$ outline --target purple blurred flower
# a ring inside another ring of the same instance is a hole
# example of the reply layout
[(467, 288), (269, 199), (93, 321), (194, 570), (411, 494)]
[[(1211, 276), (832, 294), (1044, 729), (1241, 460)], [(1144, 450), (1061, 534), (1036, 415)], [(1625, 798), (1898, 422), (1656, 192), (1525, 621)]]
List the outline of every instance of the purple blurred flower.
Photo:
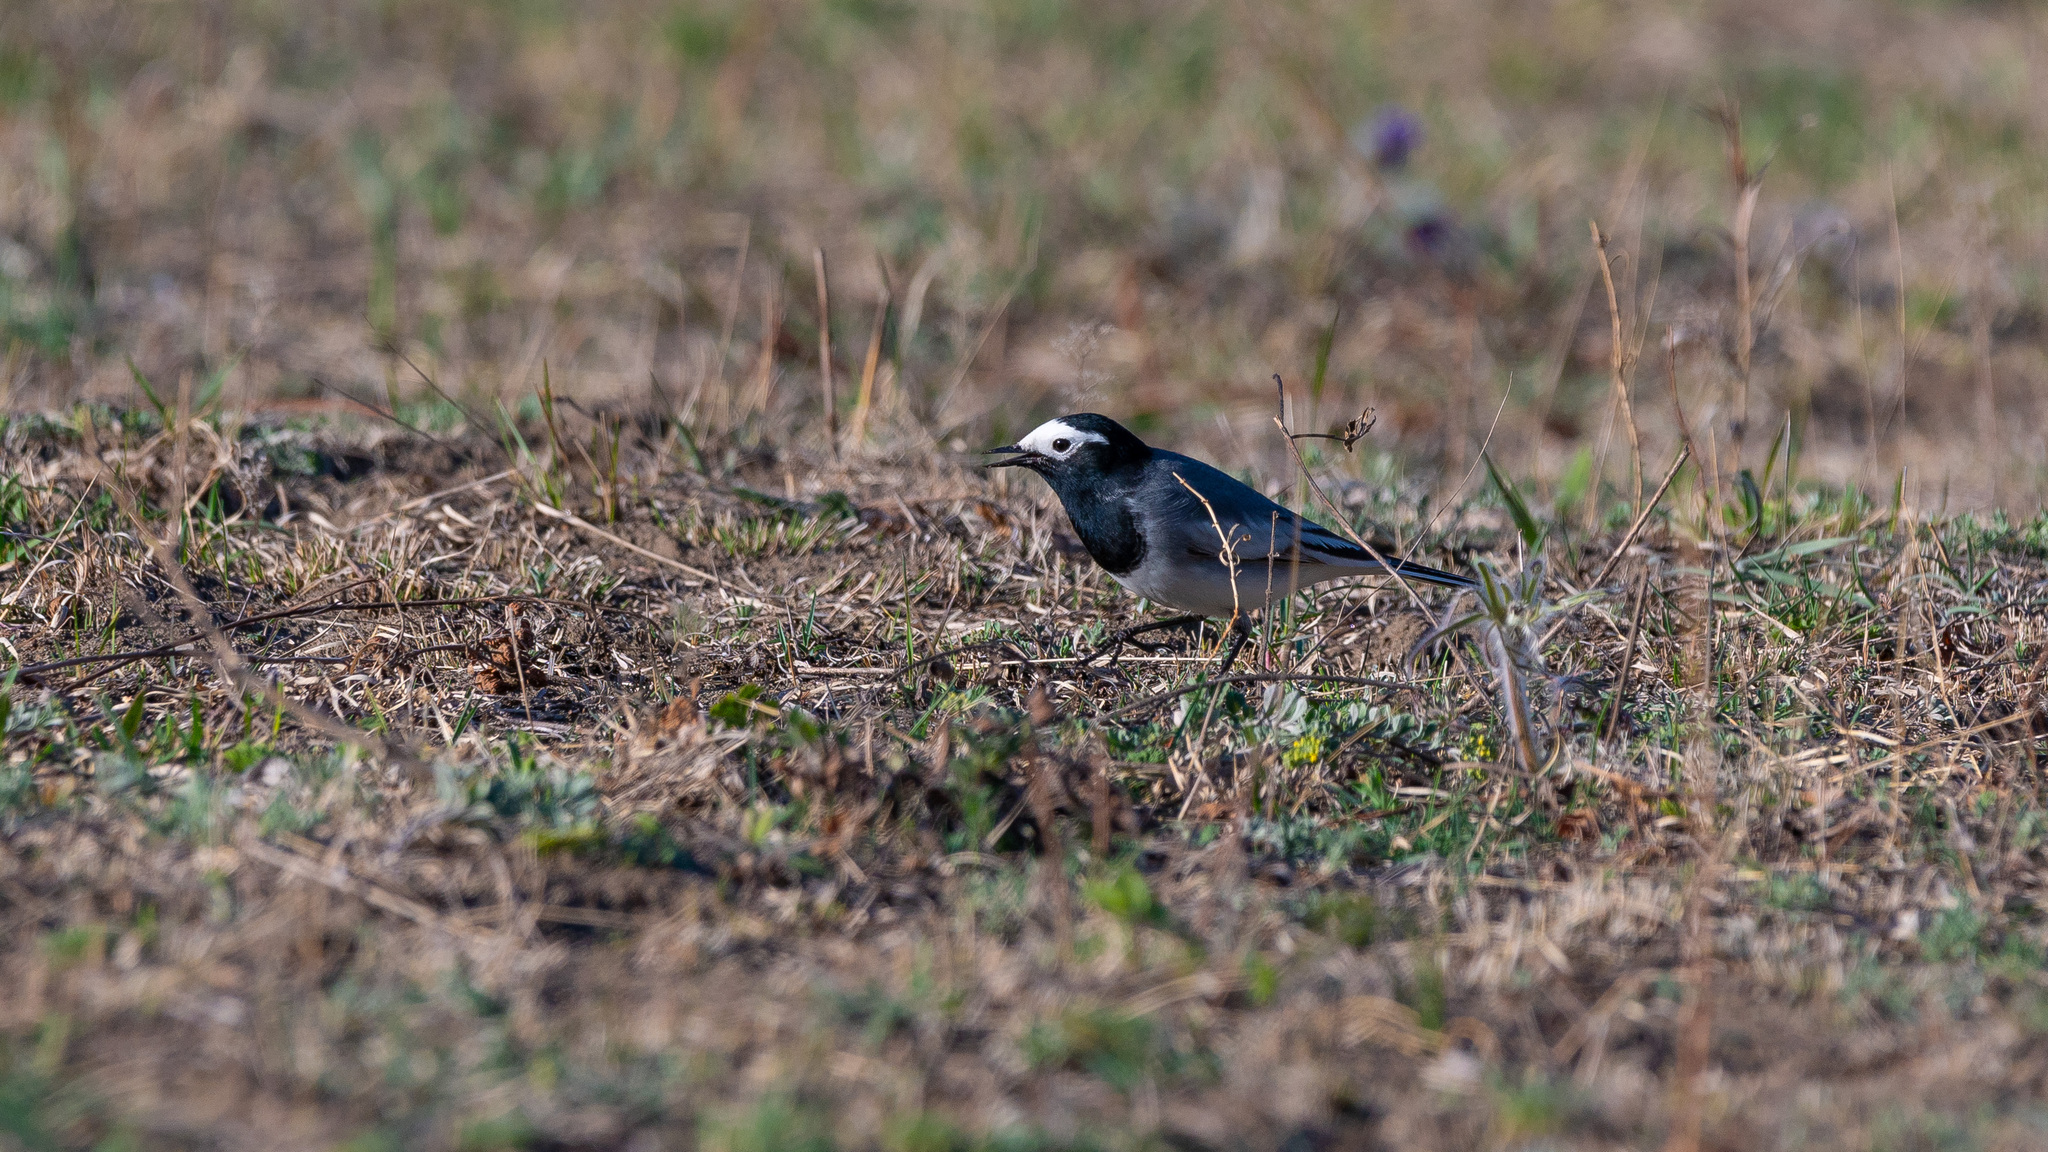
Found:
[(1414, 114), (1396, 105), (1388, 105), (1379, 110), (1371, 120), (1360, 125), (1353, 131), (1352, 144), (1359, 152), (1370, 157), (1376, 166), (1387, 171), (1400, 170), (1406, 166), (1414, 150), (1420, 145), (1423, 134), (1423, 124)]
[(1451, 244), (1455, 225), (1446, 215), (1439, 211), (1432, 211), (1414, 222), (1407, 230), (1406, 241), (1412, 252), (1419, 257), (1432, 258), (1443, 256)]

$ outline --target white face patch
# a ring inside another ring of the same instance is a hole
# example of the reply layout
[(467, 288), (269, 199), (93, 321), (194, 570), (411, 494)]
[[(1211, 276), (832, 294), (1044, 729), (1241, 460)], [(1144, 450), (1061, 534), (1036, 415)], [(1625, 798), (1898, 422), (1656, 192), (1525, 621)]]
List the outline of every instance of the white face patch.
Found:
[(1087, 443), (1108, 443), (1107, 438), (1100, 434), (1075, 428), (1055, 418), (1041, 425), (1019, 441), (1017, 446), (1027, 451), (1055, 459), (1067, 459)]

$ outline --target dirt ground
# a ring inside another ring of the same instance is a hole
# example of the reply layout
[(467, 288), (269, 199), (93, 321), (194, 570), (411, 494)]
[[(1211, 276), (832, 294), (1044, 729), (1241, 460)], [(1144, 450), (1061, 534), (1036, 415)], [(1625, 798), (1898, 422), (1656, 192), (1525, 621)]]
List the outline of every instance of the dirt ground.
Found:
[[(199, 635), (168, 571), (104, 499), (105, 529), (64, 535), (99, 485), (128, 484), (153, 507), (173, 488), (175, 436), (98, 430), (99, 472), (70, 430), (16, 423), (8, 443), (43, 553), (5, 637), (20, 654), (7, 733), (15, 781), (4, 860), (11, 1136), (25, 1146), (898, 1147), (1706, 1147), (2030, 1147), (2039, 1141), (2048, 1013), (2039, 960), (2042, 819), (2027, 724), (2048, 728), (2032, 677), (2042, 561), (1969, 521), (1865, 526), (1860, 560), (1837, 544), (1779, 580), (1861, 581), (1892, 613), (1802, 620), (1791, 601), (1745, 600), (1715, 616), (1725, 738), (1666, 713), (1685, 699), (1687, 544), (1663, 524), (1637, 537), (1611, 582), (1667, 602), (1630, 628), (1627, 599), (1565, 618), (1551, 666), (1594, 679), (1555, 698), (1564, 768), (1534, 780), (1472, 755), (1502, 740), (1483, 674), (1408, 658), (1432, 618), (1388, 588), (1337, 589), (1271, 630), (1245, 674), (1375, 678), (1389, 689), (1256, 681), (1161, 700), (1216, 651), (1216, 638), (1077, 665), (1129, 611), (1038, 498), (958, 462), (912, 474), (884, 463), (768, 460), (712, 478), (642, 449), (608, 519), (589, 475), (524, 468), (489, 441), (248, 429), (198, 509), (180, 568), (242, 664), (328, 721), (267, 703), (203, 644), (128, 664), (78, 652), (141, 653)], [(1499, 508), (1470, 507), (1448, 526), (1443, 563), (1513, 547)], [(1620, 740), (1599, 742), (1629, 632), (1649, 660), (1614, 714)], [(1557, 557), (1567, 585), (1606, 556), (1614, 533)], [(777, 473), (800, 466), (808, 486), (771, 497)], [(1772, 703), (1806, 691), (1830, 721)], [(588, 493), (558, 509), (547, 485)]]

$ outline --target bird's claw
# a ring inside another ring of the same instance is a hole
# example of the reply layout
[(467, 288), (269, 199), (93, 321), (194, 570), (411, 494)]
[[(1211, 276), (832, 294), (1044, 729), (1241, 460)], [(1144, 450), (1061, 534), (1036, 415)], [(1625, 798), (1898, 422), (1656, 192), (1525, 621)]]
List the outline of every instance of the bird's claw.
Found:
[(1148, 653), (1162, 651), (1171, 646), (1169, 642), (1146, 642), (1136, 638), (1148, 632), (1192, 626), (1199, 628), (1202, 617), (1191, 614), (1127, 628), (1113, 634), (1094, 652), (1081, 662), (1078, 668), (1085, 669), (1106, 658), (1112, 666), (1124, 646), (1128, 645)]

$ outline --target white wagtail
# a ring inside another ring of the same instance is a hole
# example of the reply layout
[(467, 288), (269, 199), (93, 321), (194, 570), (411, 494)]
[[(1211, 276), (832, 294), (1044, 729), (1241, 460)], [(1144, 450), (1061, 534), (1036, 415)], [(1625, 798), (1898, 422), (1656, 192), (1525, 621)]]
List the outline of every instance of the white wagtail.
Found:
[(1247, 637), (1247, 614), (1309, 585), (1354, 575), (1397, 572), (1404, 578), (1456, 588), (1472, 587), (1471, 578), (1391, 557), (1392, 545), (1368, 550), (1291, 511), (1213, 467), (1184, 455), (1151, 447), (1116, 422), (1096, 413), (1062, 416), (1040, 425), (1017, 443), (990, 450), (1007, 456), (988, 465), (1026, 467), (1048, 481), (1089, 555), (1119, 583), (1139, 596), (1189, 613), (1118, 636), (1192, 623), (1205, 616), (1231, 618), (1235, 636), (1221, 667), (1226, 671)]

